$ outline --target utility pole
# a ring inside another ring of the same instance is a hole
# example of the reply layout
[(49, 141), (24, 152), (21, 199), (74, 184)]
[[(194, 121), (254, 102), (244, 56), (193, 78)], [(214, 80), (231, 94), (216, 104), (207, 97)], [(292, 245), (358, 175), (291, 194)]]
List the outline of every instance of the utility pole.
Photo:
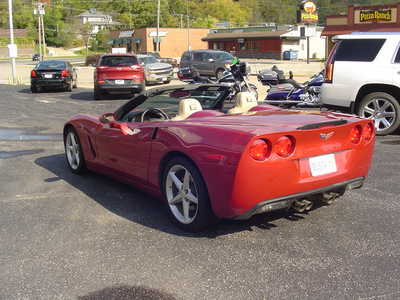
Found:
[(159, 52), (160, 50), (160, 41), (159, 34), (160, 18), (160, 0), (158, 0), (157, 7), (157, 27), (156, 40), (157, 38), (156, 43), (156, 52)]
[(42, 5), (42, 13), (40, 13), (41, 19), (42, 36), (43, 50), (43, 59), (45, 58), (46, 52), (46, 47), (45, 36), (44, 23), (43, 18), (44, 12), (44, 8)]
[(16, 63), (15, 59), (17, 55), (17, 49), (15, 44), (14, 43), (13, 21), (12, 2), (12, 0), (8, 0), (9, 20), (9, 28), (10, 40), (10, 44), (8, 45), (9, 51), (9, 57), (11, 58), (12, 74), (12, 83), (15, 84), (16, 82)]
[(188, 50), (191, 50), (190, 41), (190, 32), (189, 30), (190, 26), (189, 22), (190, 24), (189, 11), (189, 0), (187, 0), (187, 44)]
[(42, 61), (44, 57), (45, 48), (44, 45), (45, 44), (44, 37), (44, 29), (42, 16), (44, 15), (44, 10), (43, 3), (39, 2), (37, 4), (37, 9), (34, 9), (34, 15), (38, 15), (38, 35), (39, 47), (39, 51), (40, 61)]

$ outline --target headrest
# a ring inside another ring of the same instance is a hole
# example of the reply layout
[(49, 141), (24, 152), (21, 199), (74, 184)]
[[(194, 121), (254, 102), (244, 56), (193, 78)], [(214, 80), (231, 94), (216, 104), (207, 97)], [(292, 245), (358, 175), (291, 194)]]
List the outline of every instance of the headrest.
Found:
[(188, 117), (195, 112), (201, 111), (202, 107), (199, 101), (193, 98), (188, 98), (180, 101), (179, 103), (178, 114), (171, 120), (184, 120)]
[(253, 107), (257, 106), (258, 104), (257, 100), (253, 94), (249, 92), (240, 92), (236, 94), (235, 99), (235, 106), (227, 112), (229, 113), (227, 114), (234, 114), (247, 112)]

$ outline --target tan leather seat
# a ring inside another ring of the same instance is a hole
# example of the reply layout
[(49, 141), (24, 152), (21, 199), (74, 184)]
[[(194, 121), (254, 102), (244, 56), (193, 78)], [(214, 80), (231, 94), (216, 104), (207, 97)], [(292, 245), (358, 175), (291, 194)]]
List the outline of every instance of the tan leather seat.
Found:
[(186, 98), (188, 99), (184, 99), (179, 102), (178, 114), (170, 120), (176, 120), (174, 121), (183, 120), (187, 119), (191, 114), (192, 114), (199, 111), (202, 111), (202, 107), (199, 101), (195, 99), (191, 98)]
[(255, 97), (252, 93), (248, 92), (239, 92), (235, 97), (235, 106), (228, 111), (228, 114), (236, 114), (248, 112), (250, 109), (258, 105), (257, 99)]

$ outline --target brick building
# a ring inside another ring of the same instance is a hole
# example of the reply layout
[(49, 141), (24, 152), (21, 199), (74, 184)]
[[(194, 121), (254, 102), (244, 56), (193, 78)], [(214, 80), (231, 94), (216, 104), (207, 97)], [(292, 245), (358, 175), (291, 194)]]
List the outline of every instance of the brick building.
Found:
[[(298, 55), (298, 59), (306, 59), (307, 52), (306, 47), (306, 41), (305, 37), (301, 36), (301, 26), (291, 25), (284, 25), (282, 26), (273, 25), (269, 26), (255, 26), (232, 28), (212, 29), (203, 40), (208, 42), (208, 49), (221, 50), (231, 52), (241, 58), (256, 58), (281, 59), (285, 51), (295, 51)], [(310, 37), (310, 56), (313, 58), (325, 58), (325, 40), (321, 36), (322, 28), (314, 26), (308, 26), (305, 31)]]
[(326, 20), (326, 26), (322, 34), (322, 35), (327, 37), (327, 51), (329, 52), (333, 45), (332, 38), (333, 36), (341, 34), (346, 34), (354, 32), (400, 32), (400, 3), (395, 4), (372, 6), (356, 6), (354, 5), (348, 6), (347, 14), (341, 14), (328, 16)]
[[(192, 50), (201, 49), (207, 49), (207, 42), (201, 40), (208, 34), (208, 29), (204, 29), (190, 28), (189, 31), (185, 28), (159, 28), (160, 48), (160, 55), (163, 57), (172, 57), (179, 58), (183, 52), (189, 48), (189, 45)], [(153, 52), (156, 50), (157, 32), (157, 28), (142, 28), (138, 29), (112, 32), (111, 40), (108, 43), (113, 47), (126, 47), (128, 52), (145, 52), (143, 51)]]

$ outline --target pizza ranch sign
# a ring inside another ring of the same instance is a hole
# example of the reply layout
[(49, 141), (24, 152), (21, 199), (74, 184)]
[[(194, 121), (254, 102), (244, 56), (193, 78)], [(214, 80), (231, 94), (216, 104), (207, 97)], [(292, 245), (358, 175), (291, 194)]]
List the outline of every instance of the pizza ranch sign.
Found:
[(298, 22), (301, 23), (317, 23), (318, 21), (318, 17), (317, 8), (316, 4), (312, 1), (302, 1), (300, 4), (298, 14)]
[(359, 19), (360, 23), (365, 23), (384, 22), (391, 22), (392, 20), (392, 10), (388, 9), (386, 10), (361, 10), (360, 12)]

